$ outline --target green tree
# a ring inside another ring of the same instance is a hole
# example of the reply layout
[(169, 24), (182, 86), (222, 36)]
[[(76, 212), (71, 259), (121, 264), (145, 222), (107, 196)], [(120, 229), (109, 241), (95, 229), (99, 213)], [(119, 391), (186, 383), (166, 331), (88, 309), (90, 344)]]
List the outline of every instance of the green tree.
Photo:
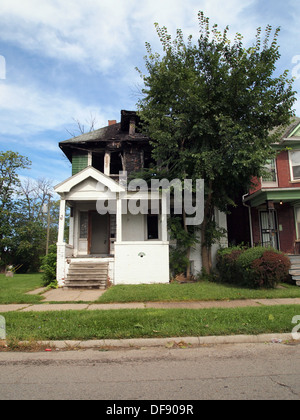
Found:
[[(53, 187), (50, 181), (43, 179), (36, 180), (28, 179), (24, 179), (18, 189), (18, 198), (15, 204), (16, 209), (15, 218), (14, 236), (11, 247), (12, 254), (10, 262), (14, 265), (22, 265), (21, 271), (25, 272), (29, 270), (33, 272), (37, 271), (40, 267), (41, 263), (41, 258), (46, 254), (46, 244), (48, 239), (48, 245), (55, 244), (57, 239), (58, 205), (57, 201), (51, 201)], [(50, 213), (48, 219), (48, 206), (50, 206)], [(47, 228), (49, 228), (49, 238), (47, 238)]]
[(276, 63), (280, 57), (278, 42), (279, 28), (275, 30), (271, 39), (272, 27), (266, 26), (264, 40), (261, 36), (261, 27), (257, 31), (255, 44), (248, 48), (244, 47), (242, 35), (237, 33), (233, 42), (228, 39), (228, 26), (222, 33), (215, 24), (211, 29), (209, 19), (200, 11), (198, 17), (200, 31), (198, 41), (194, 44), (190, 35), (186, 43), (181, 30), (177, 30), (177, 36), (173, 41), (166, 28), (155, 24), (164, 52), (163, 56), (152, 52), (150, 44), (146, 43), (147, 54), (145, 60), (147, 75), (140, 73), (144, 83), (143, 96), (138, 103), (138, 109), (144, 123), (143, 131), (151, 138), (154, 159), (167, 170), (169, 179), (180, 178), (205, 179), (205, 201), (204, 220), (201, 226), (202, 266), (209, 273), (211, 269), (210, 253), (212, 244), (223, 234), (218, 228), (215, 221), (215, 208), (225, 212), (234, 204), (235, 192), (241, 188), (246, 191), (250, 185), (252, 177), (261, 175), (263, 166), (267, 159), (274, 156), (271, 144), (279, 137), (279, 131), (273, 128), (286, 126), (294, 114), (291, 108), (296, 100), (287, 71), (276, 77)]
[(20, 180), (18, 174), (18, 170), (29, 168), (31, 163), (28, 158), (23, 156), (18, 153), (11, 151), (4, 152), (0, 152), (0, 265), (4, 266), (10, 262), (12, 242), (15, 232), (14, 227), (15, 223), (16, 205), (16, 195), (17, 189), (20, 185)]

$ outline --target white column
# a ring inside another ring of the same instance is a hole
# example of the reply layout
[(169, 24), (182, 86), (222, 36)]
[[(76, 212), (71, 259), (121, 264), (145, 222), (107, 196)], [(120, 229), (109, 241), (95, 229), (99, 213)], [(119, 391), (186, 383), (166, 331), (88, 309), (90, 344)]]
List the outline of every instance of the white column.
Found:
[(69, 245), (74, 246), (74, 216), (75, 210), (72, 206), (70, 210), (70, 215), (69, 232)]
[(60, 244), (60, 245), (64, 243), (64, 236), (65, 220), (66, 202), (66, 200), (62, 199), (61, 198), (60, 205), (59, 221), (58, 234), (58, 244)]
[(122, 242), (122, 200), (120, 192), (117, 199), (117, 205), (116, 224), (116, 242)]
[(167, 242), (168, 240), (168, 236), (167, 219), (168, 215), (167, 214), (167, 194), (163, 192), (162, 191), (162, 196), (161, 201), (162, 199), (162, 204), (161, 209), (162, 207), (161, 221), (162, 239), (163, 242)]

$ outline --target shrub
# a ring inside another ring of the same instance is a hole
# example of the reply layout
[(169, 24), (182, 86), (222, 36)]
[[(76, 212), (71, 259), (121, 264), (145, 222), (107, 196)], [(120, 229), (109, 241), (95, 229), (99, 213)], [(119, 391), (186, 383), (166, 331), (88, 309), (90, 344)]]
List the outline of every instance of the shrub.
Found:
[(275, 287), (278, 283), (286, 280), (289, 275), (290, 262), (287, 256), (281, 252), (271, 248), (257, 247), (246, 249), (236, 247), (219, 250), (217, 257), (217, 268), (220, 274), (221, 281), (240, 285), (252, 288), (270, 288)]
[(56, 275), (57, 250), (56, 245), (50, 245), (48, 254), (42, 258), (42, 262), (41, 269), (43, 271), (42, 278), (44, 286), (48, 286), (55, 287), (57, 286)]
[(253, 261), (252, 264), (252, 269), (255, 274), (255, 279), (258, 287), (262, 287), (269, 288), (275, 287), (278, 283), (286, 281), (289, 275), (290, 262), (289, 258), (285, 255), (281, 253), (275, 252), (270, 250), (266, 250), (260, 258)]
[(236, 262), (239, 256), (243, 253), (243, 249), (240, 247), (232, 247), (230, 248), (220, 249), (217, 254), (217, 268), (219, 272), (221, 281), (227, 283), (234, 283), (238, 277), (237, 265)]

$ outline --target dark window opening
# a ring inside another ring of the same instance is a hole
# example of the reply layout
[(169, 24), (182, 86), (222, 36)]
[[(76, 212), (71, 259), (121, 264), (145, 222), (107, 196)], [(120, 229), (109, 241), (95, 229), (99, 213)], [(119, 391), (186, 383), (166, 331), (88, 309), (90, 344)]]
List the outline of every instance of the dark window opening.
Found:
[(113, 152), (112, 154), (111, 152), (110, 163), (110, 174), (119, 175), (119, 172), (123, 171), (123, 167), (122, 163), (121, 154), (120, 152)]
[(148, 169), (155, 166), (155, 160), (152, 158), (151, 153), (152, 152), (146, 152), (145, 150), (144, 155), (144, 163), (143, 167), (146, 169)]
[(158, 215), (147, 215), (147, 238), (148, 240), (153, 239), (159, 239), (158, 226)]
[(92, 166), (96, 169), (103, 173), (104, 173), (104, 154), (94, 153), (93, 152), (92, 159)]

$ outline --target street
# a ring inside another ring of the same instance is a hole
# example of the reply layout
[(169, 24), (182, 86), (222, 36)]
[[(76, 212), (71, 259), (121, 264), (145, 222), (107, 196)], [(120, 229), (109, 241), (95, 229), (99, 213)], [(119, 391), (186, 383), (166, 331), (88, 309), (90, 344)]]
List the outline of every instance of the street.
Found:
[[(138, 400), (167, 401), (173, 400), (181, 404), (187, 401), (235, 399), (256, 400), (300, 400), (300, 345), (277, 343), (214, 345), (192, 348), (148, 348), (104, 351), (100, 349), (71, 351), (59, 351), (32, 353), (0, 352), (0, 400), (83, 400), (110, 400), (107, 415), (119, 409), (115, 401), (135, 400), (134, 406), (138, 407)], [(137, 409), (131, 413), (136, 418), (139, 414)]]

